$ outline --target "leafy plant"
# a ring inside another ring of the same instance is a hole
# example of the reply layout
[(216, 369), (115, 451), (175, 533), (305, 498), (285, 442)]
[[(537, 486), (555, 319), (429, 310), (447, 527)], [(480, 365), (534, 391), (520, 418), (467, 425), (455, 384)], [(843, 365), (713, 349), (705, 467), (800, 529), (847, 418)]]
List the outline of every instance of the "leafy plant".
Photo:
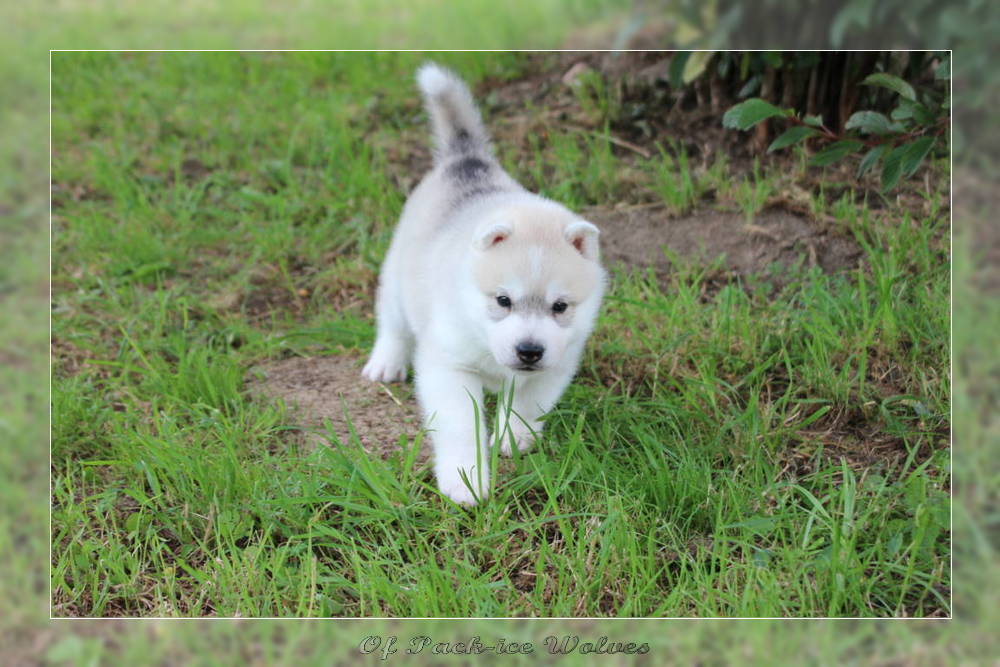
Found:
[[(887, 89), (894, 94), (896, 104), (888, 116), (878, 111), (862, 110), (852, 113), (840, 133), (828, 127), (820, 115), (804, 115), (791, 108), (781, 108), (761, 98), (750, 98), (730, 108), (723, 116), (723, 127), (746, 130), (772, 118), (782, 118), (788, 125), (784, 132), (772, 141), (767, 150), (771, 152), (789, 147), (813, 138), (827, 144), (810, 159), (811, 166), (826, 166), (866, 149), (858, 168), (859, 178), (881, 163), (881, 183), (883, 194), (895, 187), (901, 179), (911, 177), (949, 128), (950, 112), (950, 97), (948, 91), (940, 92), (928, 87), (920, 96), (912, 85), (898, 76), (884, 72), (877, 72), (866, 76), (861, 85)], [(935, 80), (946, 81), (950, 78), (950, 55), (944, 54), (934, 72)]]

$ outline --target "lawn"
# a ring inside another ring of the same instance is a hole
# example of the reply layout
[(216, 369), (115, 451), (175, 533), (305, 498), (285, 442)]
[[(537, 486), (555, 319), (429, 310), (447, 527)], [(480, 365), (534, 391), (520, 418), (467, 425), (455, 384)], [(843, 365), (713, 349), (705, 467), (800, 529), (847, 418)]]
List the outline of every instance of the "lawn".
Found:
[[(358, 369), (373, 341), (372, 301), (377, 271), (406, 194), (429, 160), (423, 116), (411, 78), (421, 53), (54, 53), (52, 57), (52, 614), (60, 616), (950, 616), (950, 273), (948, 161), (938, 157), (889, 198), (849, 169), (809, 169), (801, 153), (754, 160), (732, 148), (740, 135), (713, 127), (717, 151), (700, 150), (681, 133), (625, 142), (609, 121), (621, 111), (614, 74), (589, 73), (578, 87), (522, 85), (560, 80), (567, 55), (435, 54), (474, 83), (507, 168), (526, 185), (586, 212), (604, 227), (613, 281), (579, 375), (549, 419), (538, 449), (494, 464), (493, 498), (475, 509), (460, 509), (437, 494), (419, 428), (373, 447), (353, 425), (352, 405), (342, 404), (347, 432), (252, 387), (278, 363), (333, 357)], [(731, 266), (710, 252), (726, 235), (720, 220), (771, 248), (774, 263)], [(713, 221), (690, 254), (658, 249), (656, 229), (669, 236), (693, 218)], [(651, 227), (653, 258), (614, 243), (640, 222)], [(779, 215), (792, 215), (805, 230), (795, 245), (773, 237)], [(410, 401), (408, 386), (390, 388), (396, 401)], [(853, 249), (835, 262), (835, 246)]]

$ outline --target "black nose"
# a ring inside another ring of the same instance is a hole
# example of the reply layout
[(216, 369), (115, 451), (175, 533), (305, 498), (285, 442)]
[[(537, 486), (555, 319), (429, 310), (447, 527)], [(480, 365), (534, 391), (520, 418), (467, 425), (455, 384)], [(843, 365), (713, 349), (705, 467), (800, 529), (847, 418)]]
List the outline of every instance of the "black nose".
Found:
[(523, 342), (518, 344), (515, 348), (519, 359), (526, 364), (533, 364), (538, 362), (542, 357), (544, 353), (544, 347), (534, 342)]

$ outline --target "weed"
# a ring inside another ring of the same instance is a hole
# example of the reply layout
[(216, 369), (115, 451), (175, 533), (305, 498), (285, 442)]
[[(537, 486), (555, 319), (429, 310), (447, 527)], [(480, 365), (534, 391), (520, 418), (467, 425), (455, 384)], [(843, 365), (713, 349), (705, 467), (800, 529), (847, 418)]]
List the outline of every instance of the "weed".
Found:
[[(704, 180), (695, 178), (689, 165), (686, 149), (680, 143), (675, 143), (672, 147), (677, 158), (672, 157), (661, 145), (657, 145), (660, 159), (651, 161), (654, 176), (653, 187), (666, 204), (671, 212), (676, 215), (686, 214), (699, 200), (705, 191)], [(724, 170), (724, 162), (721, 167), (717, 166), (718, 171)], [(707, 178), (713, 178), (718, 174), (710, 174)]]

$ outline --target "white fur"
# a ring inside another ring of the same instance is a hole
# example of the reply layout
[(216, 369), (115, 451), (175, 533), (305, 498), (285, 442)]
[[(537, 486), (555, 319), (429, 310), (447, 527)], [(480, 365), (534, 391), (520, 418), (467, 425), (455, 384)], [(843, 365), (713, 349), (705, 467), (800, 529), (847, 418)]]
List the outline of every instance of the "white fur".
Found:
[(418, 86), (425, 95), (430, 96), (440, 95), (448, 87), (452, 80), (448, 72), (439, 66), (433, 63), (428, 63), (420, 67), (417, 73)]
[[(376, 342), (362, 375), (375, 382), (403, 381), (410, 363), (414, 365), (417, 395), (434, 446), (436, 479), (441, 492), (456, 502), (471, 505), (489, 495), (489, 436), (483, 408), (483, 391), (505, 393), (513, 387), (512, 404), (502, 400), (493, 428), (503, 454), (511, 454), (511, 441), (521, 451), (529, 448), (542, 427), (542, 416), (553, 407), (574, 375), (586, 340), (592, 329), (603, 293), (605, 274), (600, 266), (596, 228), (558, 204), (525, 191), (492, 160), (490, 170), (496, 192), (472, 197), (458, 206), (455, 178), (447, 167), (468, 154), (489, 161), (488, 139), (481, 127), (468, 125), (479, 118), (467, 89), (456, 76), (433, 64), (419, 70), (418, 81), (426, 96), (439, 151), (437, 165), (413, 191), (405, 205), (391, 245), (382, 266), (376, 310), (378, 326)], [(542, 345), (545, 351), (531, 372), (524, 369), (515, 347), (526, 340)], [(475, 141), (456, 155), (446, 140), (456, 124), (472, 133)], [(555, 316), (550, 306), (559, 300), (572, 301), (564, 314)], [(514, 304), (509, 310), (497, 305), (497, 295), (508, 296)], [(441, 95), (450, 96), (451, 111), (440, 113)]]
[(476, 144), (482, 152), (488, 154), (492, 152), (489, 139), (470, 91), (463, 81), (452, 72), (433, 63), (427, 63), (420, 68), (417, 73), (418, 86), (423, 94), (426, 107), (430, 117), (434, 142), (435, 157), (439, 159), (447, 153), (451, 130), (459, 125), (470, 133), (470, 140)]

